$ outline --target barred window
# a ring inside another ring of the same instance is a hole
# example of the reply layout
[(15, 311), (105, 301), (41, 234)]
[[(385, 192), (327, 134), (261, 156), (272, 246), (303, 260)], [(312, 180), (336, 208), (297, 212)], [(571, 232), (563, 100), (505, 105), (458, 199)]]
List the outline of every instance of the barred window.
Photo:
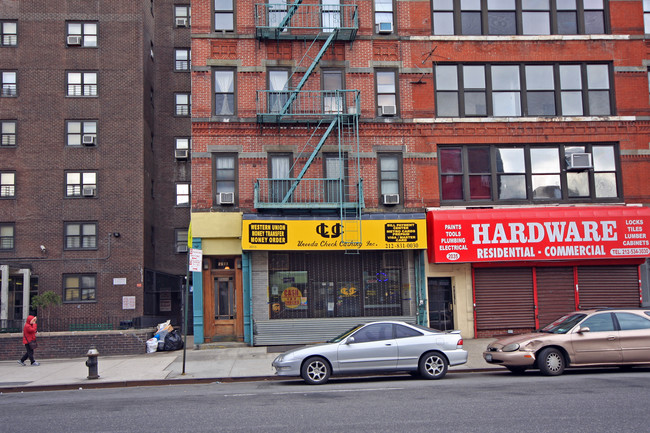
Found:
[(66, 197), (92, 197), (96, 196), (97, 182), (97, 172), (66, 172)]
[(66, 121), (66, 146), (79, 146), (84, 145), (89, 146), (96, 145), (97, 139), (97, 121), (93, 120)]
[(16, 146), (17, 143), (16, 138), (16, 121), (2, 120), (4, 121), (0, 121), (0, 127), (1, 135), (0, 146)]
[(175, 49), (175, 71), (190, 71), (191, 67), (191, 49)]
[(0, 250), (13, 250), (15, 241), (15, 232), (14, 234), (15, 229), (13, 223), (0, 223)]
[(0, 198), (15, 198), (15, 187), (16, 189), (15, 180), (15, 172), (2, 171), (4, 172), (0, 172)]
[(96, 301), (96, 275), (92, 274), (69, 274), (64, 276), (64, 298), (65, 302)]
[(90, 249), (97, 249), (97, 223), (88, 222), (86, 223), (71, 222), (65, 224), (65, 250)]
[(97, 72), (67, 72), (67, 96), (98, 96), (98, 89)]
[(0, 75), (1, 93), (1, 97), (13, 97), (17, 96), (17, 72), (13, 71), (2, 71)]
[(1, 46), (17, 46), (17, 22), (9, 21), (0, 21), (0, 30)]
[(191, 95), (188, 93), (176, 93), (175, 96), (175, 116), (189, 116), (191, 112)]

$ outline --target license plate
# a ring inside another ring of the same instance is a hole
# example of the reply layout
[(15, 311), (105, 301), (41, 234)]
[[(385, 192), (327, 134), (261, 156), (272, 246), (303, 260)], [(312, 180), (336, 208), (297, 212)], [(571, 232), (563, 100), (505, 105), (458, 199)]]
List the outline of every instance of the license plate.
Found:
[(489, 362), (493, 361), (492, 360), (492, 355), (490, 354), (485, 354), (485, 360)]

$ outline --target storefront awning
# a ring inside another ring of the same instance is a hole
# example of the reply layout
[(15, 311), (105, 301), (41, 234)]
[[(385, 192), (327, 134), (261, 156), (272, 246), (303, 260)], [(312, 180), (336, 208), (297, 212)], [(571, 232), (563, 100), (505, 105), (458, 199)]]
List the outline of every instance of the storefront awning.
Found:
[(534, 261), (594, 259), (631, 258), (643, 259), (650, 256), (650, 207), (612, 206), (586, 207), (557, 207), (432, 210), (427, 213), (428, 247), (429, 263)]

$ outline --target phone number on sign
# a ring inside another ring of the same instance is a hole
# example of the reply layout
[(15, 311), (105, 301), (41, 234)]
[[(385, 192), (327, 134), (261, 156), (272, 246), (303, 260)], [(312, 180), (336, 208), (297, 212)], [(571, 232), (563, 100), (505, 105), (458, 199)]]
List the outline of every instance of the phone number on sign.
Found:
[(419, 243), (417, 242), (413, 242), (415, 243), (387, 243), (386, 246), (389, 249), (415, 249), (419, 248)]

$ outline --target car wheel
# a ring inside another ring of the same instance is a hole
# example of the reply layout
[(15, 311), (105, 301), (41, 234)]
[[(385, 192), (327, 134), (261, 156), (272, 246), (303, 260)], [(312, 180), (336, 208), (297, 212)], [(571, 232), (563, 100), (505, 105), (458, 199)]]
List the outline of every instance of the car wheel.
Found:
[(301, 376), (306, 383), (313, 385), (323, 384), (327, 382), (331, 374), (330, 367), (326, 360), (321, 357), (312, 357), (304, 362), (301, 368)]
[(539, 354), (537, 362), (538, 362), (538, 366), (542, 374), (548, 376), (554, 376), (562, 374), (565, 368), (565, 358), (559, 350), (554, 348), (547, 348), (542, 350)]
[(428, 352), (420, 359), (419, 366), (419, 372), (421, 376), (426, 379), (442, 379), (446, 375), (448, 368), (448, 363), (446, 358), (439, 352)]
[(521, 375), (525, 373), (526, 369), (525, 367), (517, 366), (506, 366), (507, 369), (511, 372), (516, 375)]

